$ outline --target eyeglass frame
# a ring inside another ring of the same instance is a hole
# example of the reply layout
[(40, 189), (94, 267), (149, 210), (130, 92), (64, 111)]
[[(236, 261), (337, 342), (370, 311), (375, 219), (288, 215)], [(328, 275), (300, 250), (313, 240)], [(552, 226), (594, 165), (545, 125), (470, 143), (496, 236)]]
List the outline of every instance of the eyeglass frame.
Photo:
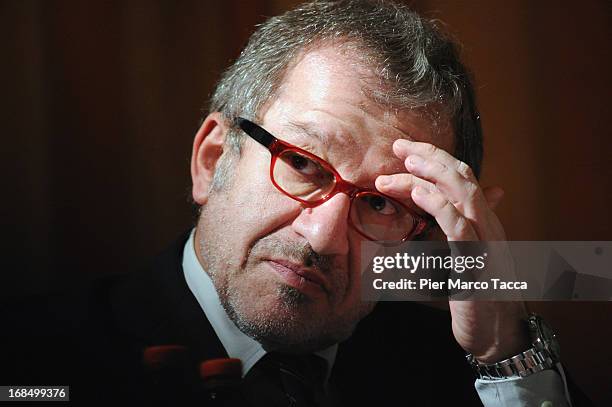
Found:
[[(355, 197), (364, 193), (368, 194), (379, 195), (402, 207), (412, 216), (414, 225), (413, 229), (397, 242), (403, 242), (421, 234), (432, 221), (425, 217), (418, 214), (411, 208), (398, 200), (380, 192), (369, 188), (360, 187), (344, 179), (331, 164), (316, 155), (284, 141), (279, 139), (257, 124), (247, 119), (238, 116), (234, 120), (234, 124), (250, 137), (264, 147), (268, 149), (271, 155), (270, 170), (270, 180), (277, 189), (285, 195), (309, 208), (313, 208), (320, 205), (339, 193), (345, 193), (349, 198), (349, 211), (348, 222), (351, 227), (367, 240), (378, 241), (365, 233), (353, 223), (350, 215)], [(308, 201), (291, 194), (278, 185), (274, 176), (274, 168), (276, 161), (281, 154), (288, 150), (295, 151), (308, 157), (320, 164), (334, 176), (334, 188), (321, 198), (315, 201)]]

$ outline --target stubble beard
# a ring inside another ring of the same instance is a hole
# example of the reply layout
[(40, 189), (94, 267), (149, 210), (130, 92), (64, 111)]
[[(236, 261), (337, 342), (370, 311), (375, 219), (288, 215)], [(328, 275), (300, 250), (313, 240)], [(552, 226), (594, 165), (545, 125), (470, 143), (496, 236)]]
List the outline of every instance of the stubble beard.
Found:
[(308, 244), (302, 245), (286, 242), (269, 235), (255, 242), (244, 264), (233, 264), (223, 255), (232, 251), (227, 245), (218, 245), (219, 239), (212, 233), (214, 226), (208, 225), (200, 218), (198, 244), (204, 268), (211, 278), (216, 289), (221, 303), (228, 316), (241, 331), (261, 343), (265, 349), (299, 353), (320, 350), (342, 341), (350, 336), (359, 320), (372, 309), (369, 305), (359, 304), (358, 309), (348, 310), (347, 315), (336, 315), (333, 308), (334, 298), (329, 299), (330, 303), (327, 312), (318, 311), (314, 300), (295, 288), (282, 283), (264, 279), (260, 281), (250, 280), (248, 286), (244, 283), (257, 266), (257, 253), (273, 254), (286, 258), (300, 259), (303, 264), (316, 267), (332, 276), (330, 259), (320, 256), (313, 252)]

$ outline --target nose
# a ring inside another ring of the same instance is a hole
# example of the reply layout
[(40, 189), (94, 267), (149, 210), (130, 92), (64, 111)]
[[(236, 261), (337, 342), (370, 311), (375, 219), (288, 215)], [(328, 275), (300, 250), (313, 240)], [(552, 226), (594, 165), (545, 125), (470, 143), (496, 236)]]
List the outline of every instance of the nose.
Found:
[(348, 232), (348, 218), (350, 206), (350, 199), (345, 193), (338, 193), (327, 201), (313, 208), (305, 208), (295, 219), (292, 224), (293, 229), (307, 240), (315, 252), (321, 255), (347, 255), (349, 247), (347, 232)]

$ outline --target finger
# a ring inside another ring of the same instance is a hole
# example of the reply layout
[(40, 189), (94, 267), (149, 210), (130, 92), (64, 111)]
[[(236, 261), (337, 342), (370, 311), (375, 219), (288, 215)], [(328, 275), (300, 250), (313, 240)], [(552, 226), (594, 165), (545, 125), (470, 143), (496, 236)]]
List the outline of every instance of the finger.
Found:
[(437, 161), (449, 168), (456, 170), (460, 175), (467, 179), (475, 181), (475, 178), (471, 169), (468, 165), (459, 160), (446, 151), (433, 145), (433, 144), (421, 142), (416, 142), (404, 139), (398, 139), (393, 144), (393, 151), (399, 158), (405, 160), (410, 155), (417, 155), (423, 157), (424, 159)]
[(432, 159), (428, 159), (412, 153), (405, 161), (405, 165), (409, 172), (434, 184), (439, 191), (446, 195), (446, 197), (458, 210), (462, 215), (472, 219), (477, 219), (479, 213), (482, 214), (489, 208), (483, 194), (477, 181), (465, 178), (454, 169), (447, 166), (439, 161)]
[(486, 200), (490, 209), (493, 210), (497, 207), (503, 198), (505, 194), (504, 190), (499, 187), (496, 186), (492, 187), (487, 187), (483, 189), (483, 193)]
[(447, 237), (448, 241), (474, 241), (479, 240), (477, 235), (469, 220), (460, 214), (455, 206), (446, 199), (442, 193), (438, 192), (432, 192), (420, 187), (415, 187), (412, 192), (412, 198), (415, 203), (424, 210), (434, 216), (439, 226)]
[[(422, 177), (435, 184), (436, 190), (444, 195), (445, 199), (455, 207), (461, 216), (468, 220), (479, 239), (488, 240), (503, 240), (505, 235), (497, 217), (491, 209), (477, 181), (468, 180), (453, 170), (436, 161), (424, 160), (420, 157), (411, 154), (406, 161), (406, 166), (410, 172), (418, 178)], [(495, 190), (491, 195), (491, 199), (501, 198)], [(414, 161), (415, 158), (422, 159)]]
[(435, 191), (435, 185), (425, 180), (408, 173), (397, 173), (399, 174), (385, 175), (378, 176), (375, 182), (376, 188), (381, 192), (392, 197), (400, 199), (406, 199), (410, 197), (411, 192), (416, 186), (420, 186), (430, 191)]

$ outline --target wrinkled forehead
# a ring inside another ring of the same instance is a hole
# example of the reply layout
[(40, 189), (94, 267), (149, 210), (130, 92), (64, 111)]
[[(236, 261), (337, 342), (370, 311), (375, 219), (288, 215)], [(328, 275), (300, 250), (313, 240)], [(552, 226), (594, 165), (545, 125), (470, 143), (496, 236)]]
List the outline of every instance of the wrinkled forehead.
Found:
[(435, 120), (435, 115), (423, 110), (399, 109), (381, 105), (370, 97), (368, 91), (377, 79), (372, 71), (345, 51), (340, 52), (336, 47), (330, 46), (310, 51), (298, 57), (287, 73), (274, 99), (266, 106), (262, 116), (264, 126), (277, 137), (305, 148), (327, 160), (338, 169), (342, 176), (351, 181), (372, 183), (376, 175), (405, 171), (402, 161), (392, 153), (393, 142), (400, 138), (431, 143), (450, 151), (453, 144), (452, 132), (446, 121)]

